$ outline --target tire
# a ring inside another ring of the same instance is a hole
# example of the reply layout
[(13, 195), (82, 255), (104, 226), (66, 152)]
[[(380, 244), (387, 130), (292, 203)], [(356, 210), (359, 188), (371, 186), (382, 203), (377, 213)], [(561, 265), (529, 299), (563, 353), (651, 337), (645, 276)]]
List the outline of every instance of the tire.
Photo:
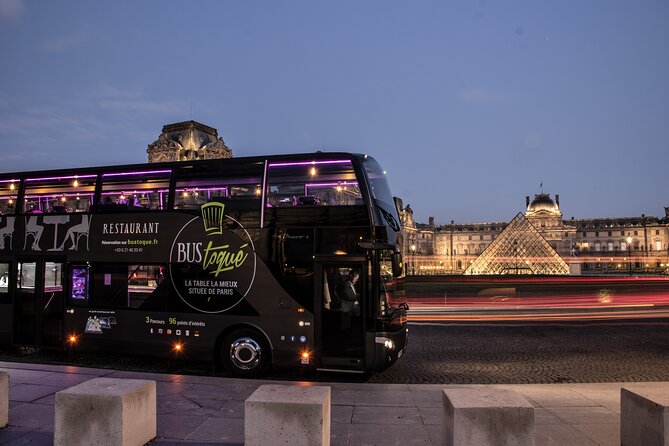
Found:
[(234, 330), (223, 339), (220, 350), (220, 356), (221, 362), (227, 373), (233, 376), (245, 378), (258, 377), (263, 376), (269, 370), (271, 363), (271, 353), (269, 344), (264, 335), (252, 328)]

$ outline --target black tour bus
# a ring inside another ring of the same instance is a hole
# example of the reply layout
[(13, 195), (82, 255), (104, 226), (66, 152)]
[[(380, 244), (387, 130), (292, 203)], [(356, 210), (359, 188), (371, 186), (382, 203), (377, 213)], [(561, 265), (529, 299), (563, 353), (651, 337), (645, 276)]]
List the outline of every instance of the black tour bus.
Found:
[(404, 353), (407, 335), (401, 259), (399, 216), (383, 170), (372, 157), (357, 154), (320, 152), (307, 154), (177, 162), (0, 174), (0, 343), (111, 352), (215, 361), (237, 376), (261, 376), (269, 367), (368, 373), (386, 368)]

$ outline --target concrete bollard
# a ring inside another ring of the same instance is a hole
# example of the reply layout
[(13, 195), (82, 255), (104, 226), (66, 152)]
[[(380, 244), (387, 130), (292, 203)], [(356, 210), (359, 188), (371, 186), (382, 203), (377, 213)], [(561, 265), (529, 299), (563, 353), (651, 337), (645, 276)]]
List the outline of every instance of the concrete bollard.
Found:
[(156, 381), (143, 380), (103, 378), (96, 378), (56, 393), (54, 446), (93, 445), (143, 445), (155, 438), (157, 429), (156, 408)]
[(6, 427), (8, 423), (9, 401), (9, 375), (5, 372), (0, 372), (0, 428)]
[(261, 385), (245, 402), (245, 425), (244, 437), (246, 446), (263, 445), (322, 445), (326, 446), (330, 445), (331, 403), (331, 387), (324, 386)]
[(663, 383), (652, 383), (626, 386), (621, 389), (621, 404), (620, 423), (621, 445), (626, 446), (634, 445), (655, 446), (664, 446), (669, 445), (669, 384)]
[(523, 396), (514, 391), (501, 389), (443, 389), (443, 404), (445, 412), (445, 444), (450, 446), (471, 445), (483, 446), (488, 445), (534, 445), (534, 408)]

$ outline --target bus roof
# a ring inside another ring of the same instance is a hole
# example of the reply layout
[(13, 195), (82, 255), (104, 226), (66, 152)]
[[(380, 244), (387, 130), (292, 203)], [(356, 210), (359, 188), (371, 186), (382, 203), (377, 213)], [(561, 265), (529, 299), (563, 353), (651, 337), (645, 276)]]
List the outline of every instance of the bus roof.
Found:
[(357, 153), (341, 152), (319, 152), (271, 155), (199, 160), (175, 161), (152, 163), (142, 163), (98, 166), (80, 167), (75, 166), (71, 167), (54, 169), (0, 173), (0, 180), (6, 180), (17, 179), (39, 176), (57, 176), (67, 174), (82, 174), (103, 173), (121, 170), (146, 169), (149, 165), (152, 170), (169, 169), (190, 165), (194, 166), (215, 163), (231, 164), (260, 162), (266, 160), (270, 162), (275, 161), (322, 160), (330, 158), (340, 159), (365, 158), (367, 155)]

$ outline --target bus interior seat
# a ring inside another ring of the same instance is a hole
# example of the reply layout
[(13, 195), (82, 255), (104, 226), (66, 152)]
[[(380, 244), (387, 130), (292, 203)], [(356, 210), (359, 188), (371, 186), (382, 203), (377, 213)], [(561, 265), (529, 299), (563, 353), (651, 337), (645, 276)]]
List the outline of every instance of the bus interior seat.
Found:
[(317, 205), (321, 205), (321, 202), (319, 198), (315, 196), (311, 195), (305, 195), (303, 196), (299, 196), (297, 202), (298, 205), (301, 206)]

